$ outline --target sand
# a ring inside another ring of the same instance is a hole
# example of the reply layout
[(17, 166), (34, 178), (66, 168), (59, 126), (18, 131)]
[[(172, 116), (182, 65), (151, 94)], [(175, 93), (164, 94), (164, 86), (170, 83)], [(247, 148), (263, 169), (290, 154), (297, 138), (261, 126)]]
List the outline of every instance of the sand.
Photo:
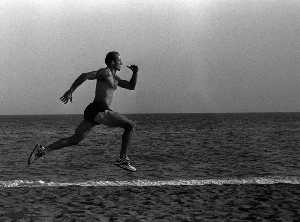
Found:
[(143, 187), (81, 187), (77, 186), (65, 187), (53, 187), (1, 188), (0, 193), (0, 221), (121, 221), (216, 221), (299, 221), (300, 215), (300, 186), (287, 184), (274, 184), (272, 185), (229, 185), (181, 186)]

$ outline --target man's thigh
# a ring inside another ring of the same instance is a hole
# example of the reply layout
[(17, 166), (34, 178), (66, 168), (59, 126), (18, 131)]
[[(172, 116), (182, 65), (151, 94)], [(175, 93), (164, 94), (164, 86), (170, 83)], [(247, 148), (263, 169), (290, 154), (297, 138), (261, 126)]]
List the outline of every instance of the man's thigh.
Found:
[(75, 135), (81, 137), (85, 137), (91, 130), (91, 129), (96, 125), (92, 123), (85, 120), (83, 120), (78, 126), (75, 131)]
[(95, 121), (99, 123), (99, 124), (103, 124), (110, 127), (120, 127), (125, 128), (128, 124), (133, 125), (134, 125), (133, 122), (124, 116), (116, 112), (108, 110), (104, 111), (106, 112), (97, 113), (99, 114), (95, 117)]

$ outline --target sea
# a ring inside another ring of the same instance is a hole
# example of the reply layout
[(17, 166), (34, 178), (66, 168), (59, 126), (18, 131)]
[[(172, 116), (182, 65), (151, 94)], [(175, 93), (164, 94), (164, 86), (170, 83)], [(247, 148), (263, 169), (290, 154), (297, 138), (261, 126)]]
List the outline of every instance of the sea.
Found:
[(119, 155), (123, 130), (102, 125), (96, 126), (79, 145), (68, 147), (48, 153), (45, 157), (28, 166), (27, 158), (36, 143), (46, 145), (73, 134), (77, 126), (83, 119), (82, 115), (40, 115), (0, 116), (0, 221), (300, 221), (300, 113), (232, 113), (218, 114), (179, 113), (175, 114), (125, 114), (126, 117), (134, 121), (136, 128), (128, 152), (131, 162), (137, 169), (135, 173), (126, 171), (113, 165)]

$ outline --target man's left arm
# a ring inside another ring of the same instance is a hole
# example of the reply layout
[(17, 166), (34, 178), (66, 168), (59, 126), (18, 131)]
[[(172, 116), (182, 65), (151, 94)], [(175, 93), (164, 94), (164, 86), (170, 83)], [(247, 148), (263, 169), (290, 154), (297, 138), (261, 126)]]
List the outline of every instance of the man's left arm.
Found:
[(137, 80), (138, 66), (134, 65), (130, 65), (132, 66), (127, 66), (128, 68), (132, 70), (133, 74), (132, 72), (132, 76), (130, 80), (130, 81), (125, 80), (121, 79), (118, 76), (118, 86), (131, 90), (134, 90), (136, 85)]

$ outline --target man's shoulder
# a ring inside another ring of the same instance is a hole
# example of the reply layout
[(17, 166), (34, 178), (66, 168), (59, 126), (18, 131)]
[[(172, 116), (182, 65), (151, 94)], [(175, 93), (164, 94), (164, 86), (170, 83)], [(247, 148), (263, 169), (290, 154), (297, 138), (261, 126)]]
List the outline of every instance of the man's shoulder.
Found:
[(115, 75), (115, 79), (118, 81), (119, 81), (123, 80), (117, 75)]
[(105, 77), (109, 76), (110, 75), (110, 71), (107, 67), (105, 68), (100, 68), (97, 72), (97, 76), (98, 78)]
[(105, 68), (102, 68), (98, 69), (97, 73), (105, 73), (109, 72), (109, 70), (106, 66)]

